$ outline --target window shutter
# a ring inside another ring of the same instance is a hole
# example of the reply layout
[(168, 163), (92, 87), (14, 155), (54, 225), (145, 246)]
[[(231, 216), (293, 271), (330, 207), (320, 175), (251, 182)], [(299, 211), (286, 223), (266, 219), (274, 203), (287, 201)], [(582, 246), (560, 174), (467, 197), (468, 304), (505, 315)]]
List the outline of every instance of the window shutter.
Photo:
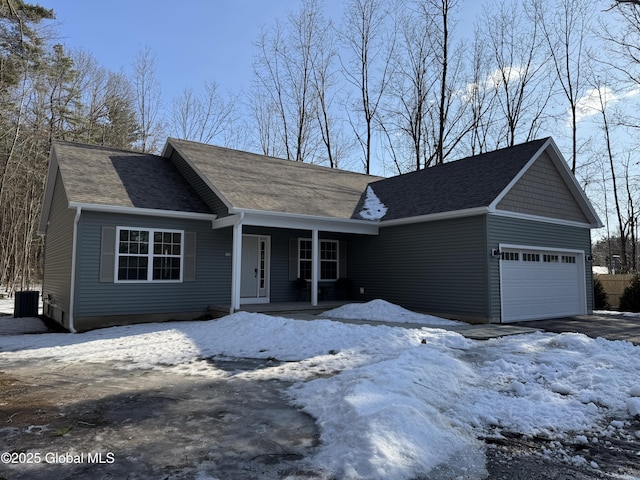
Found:
[(298, 238), (290, 238), (289, 253), (289, 280), (293, 281), (297, 280), (298, 276)]
[(196, 280), (196, 232), (185, 232), (183, 262), (184, 260), (183, 279), (184, 282), (192, 282)]
[(347, 241), (339, 241), (339, 278), (347, 278)]
[(102, 227), (100, 267), (99, 281), (105, 283), (113, 283), (115, 278), (115, 260), (116, 238), (116, 227)]

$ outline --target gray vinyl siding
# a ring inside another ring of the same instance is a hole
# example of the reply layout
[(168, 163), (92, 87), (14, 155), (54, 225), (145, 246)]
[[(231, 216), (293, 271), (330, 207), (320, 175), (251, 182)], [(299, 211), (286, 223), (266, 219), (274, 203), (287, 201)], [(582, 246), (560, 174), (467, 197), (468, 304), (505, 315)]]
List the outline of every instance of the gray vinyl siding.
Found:
[(547, 153), (545, 151), (540, 157), (511, 189), (507, 195), (500, 201), (497, 207), (499, 209), (534, 215), (585, 223), (589, 223), (578, 203)]
[(43, 296), (45, 300), (51, 295), (52, 304), (63, 312), (64, 326), (68, 327), (68, 319), (72, 262), (73, 226), (76, 210), (68, 209), (68, 203), (59, 172), (56, 176), (54, 190), (51, 207), (45, 234), (45, 254), (43, 288)]
[(199, 195), (218, 217), (229, 216), (228, 209), (224, 203), (209, 187), (203, 180), (182, 157), (179, 153), (174, 150), (171, 156), (171, 160), (180, 173), (194, 189)]
[[(205, 312), (211, 304), (229, 304), (231, 295), (231, 229), (211, 230), (211, 222), (128, 215), (121, 215), (93, 212), (83, 212), (78, 231), (78, 253), (75, 313), (74, 318), (128, 315), (139, 315), (190, 312)], [(100, 283), (101, 233), (104, 226), (116, 226), (177, 229), (196, 233), (196, 264), (195, 281), (178, 283)]]
[[(348, 268), (355, 299), (366, 301), (381, 298), (408, 308), (432, 313), (478, 321), (486, 320), (488, 313), (486, 224), (484, 215), (464, 218), (381, 228), (378, 237), (352, 237), (349, 246)], [(362, 287), (364, 294), (359, 294)]]
[[(585, 257), (591, 255), (591, 237), (589, 229), (577, 227), (490, 215), (488, 215), (488, 249), (498, 248), (500, 244), (510, 244), (552, 248), (581, 250), (585, 252)], [(491, 313), (494, 321), (499, 321), (501, 316), (500, 307), (500, 261), (497, 257), (489, 260), (489, 278), (491, 294)], [(591, 262), (585, 264), (587, 309), (591, 313), (593, 306), (593, 291)]]

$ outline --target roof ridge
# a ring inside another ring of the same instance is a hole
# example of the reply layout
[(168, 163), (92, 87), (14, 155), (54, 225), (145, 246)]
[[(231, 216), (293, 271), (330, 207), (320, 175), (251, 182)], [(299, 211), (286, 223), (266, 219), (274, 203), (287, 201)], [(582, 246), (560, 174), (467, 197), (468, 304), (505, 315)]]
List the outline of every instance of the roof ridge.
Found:
[(400, 179), (407, 176), (422, 175), (428, 175), (438, 171), (443, 168), (461, 167), (465, 164), (472, 160), (475, 162), (483, 158), (498, 157), (502, 156), (508, 150), (513, 150), (515, 151), (529, 147), (533, 144), (537, 143), (541, 146), (552, 137), (544, 137), (519, 144), (505, 147), (495, 150), (489, 151), (474, 155), (469, 155), (469, 156), (424, 168), (403, 173), (389, 177), (384, 177), (372, 183), (384, 182), (389, 180)]
[(98, 150), (109, 151), (115, 151), (127, 153), (131, 154), (146, 155), (159, 157), (161, 156), (150, 152), (143, 152), (138, 150), (132, 149), (127, 149), (118, 147), (114, 147), (106, 145), (91, 144), (75, 141), (55, 139), (52, 142), (53, 145), (68, 146), (87, 148)]
[(291, 165), (296, 165), (302, 168), (309, 168), (328, 171), (328, 172), (343, 173), (367, 177), (371, 177), (373, 182), (374, 180), (387, 178), (381, 176), (368, 174), (360, 172), (338, 168), (334, 168), (322, 165), (306, 162), (302, 162), (264, 154), (222, 146), (203, 143), (190, 140), (179, 139), (174, 137), (169, 137), (167, 141), (169, 142), (173, 141), (192, 144), (199, 147), (203, 147), (248, 155), (265, 160), (279, 162), (287, 162)]

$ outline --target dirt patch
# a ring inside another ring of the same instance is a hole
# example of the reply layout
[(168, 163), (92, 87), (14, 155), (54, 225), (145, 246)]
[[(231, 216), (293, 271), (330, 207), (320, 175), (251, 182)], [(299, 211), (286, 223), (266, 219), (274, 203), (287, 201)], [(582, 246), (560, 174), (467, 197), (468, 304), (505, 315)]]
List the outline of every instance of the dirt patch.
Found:
[(299, 462), (317, 443), (319, 434), (312, 418), (288, 405), (282, 394), (289, 384), (279, 381), (249, 381), (231, 378), (215, 380), (155, 370), (115, 370), (110, 365), (64, 364), (46, 368), (18, 367), (0, 373), (3, 395), (0, 404), (0, 452), (11, 452), (16, 463), (0, 463), (0, 478), (23, 479), (82, 478), (176, 479), (193, 478), (199, 474), (220, 478), (275, 479), (294, 473), (300, 478), (317, 478), (302, 467)]

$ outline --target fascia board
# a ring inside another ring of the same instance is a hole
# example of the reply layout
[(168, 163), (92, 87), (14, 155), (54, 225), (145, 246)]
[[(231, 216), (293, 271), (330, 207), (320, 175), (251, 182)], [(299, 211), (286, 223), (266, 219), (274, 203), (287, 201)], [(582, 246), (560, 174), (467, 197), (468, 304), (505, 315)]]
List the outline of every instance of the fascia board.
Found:
[(489, 209), (486, 207), (476, 207), (467, 209), (431, 214), (388, 220), (382, 220), (379, 224), (381, 228), (384, 227), (420, 223), (466, 217), (480, 215), (489, 213)]
[(526, 220), (555, 224), (560, 225), (592, 229), (595, 228), (600, 228), (602, 225), (579, 222), (543, 216), (539, 216), (499, 209), (494, 211), (490, 212), (491, 215)]
[(193, 220), (213, 221), (217, 219), (217, 215), (213, 214), (200, 213), (196, 212), (186, 212), (170, 210), (165, 210), (142, 208), (95, 204), (90, 204), (74, 202), (69, 202), (69, 208), (80, 208), (84, 211), (88, 211), (109, 213), (129, 215), (135, 215), (174, 218)]
[(242, 221), (243, 225), (310, 230), (316, 229), (329, 232), (348, 233), (371, 235), (378, 235), (378, 223), (365, 220), (350, 219), (294, 214), (282, 212), (276, 212), (260, 211), (245, 209), (235, 209), (230, 213), (241, 214), (245, 215)]
[(46, 234), (55, 186), (57, 174), (59, 167), (54, 144), (52, 147), (49, 157), (49, 163), (43, 200), (39, 225), (38, 227), (37, 234), (42, 236)]

